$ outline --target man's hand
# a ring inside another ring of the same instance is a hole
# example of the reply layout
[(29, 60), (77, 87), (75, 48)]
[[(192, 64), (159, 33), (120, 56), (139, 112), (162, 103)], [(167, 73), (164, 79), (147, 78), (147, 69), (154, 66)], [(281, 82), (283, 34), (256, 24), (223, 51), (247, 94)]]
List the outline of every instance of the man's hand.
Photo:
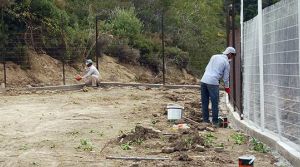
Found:
[(230, 88), (225, 88), (225, 90), (229, 95), (231, 90), (230, 89)]
[(79, 81), (83, 78), (79, 75), (78, 75), (74, 78), (78, 81)]

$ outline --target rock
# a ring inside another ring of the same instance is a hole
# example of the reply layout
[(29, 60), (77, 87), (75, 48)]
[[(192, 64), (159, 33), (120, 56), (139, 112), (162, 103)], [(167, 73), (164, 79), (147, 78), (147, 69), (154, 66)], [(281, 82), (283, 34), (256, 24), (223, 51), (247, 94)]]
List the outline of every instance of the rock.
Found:
[(192, 157), (191, 159), (187, 154), (181, 154), (180, 156), (179, 154), (178, 160), (181, 161), (192, 161)]
[(32, 86), (30, 85), (26, 85), (27, 88), (32, 88)]
[(146, 90), (146, 87), (144, 86), (138, 86), (138, 89), (142, 90)]
[(90, 90), (86, 87), (83, 87), (82, 90), (84, 92), (88, 92)]
[(139, 167), (139, 164), (135, 163), (135, 164), (130, 165), (130, 167)]
[(175, 124), (184, 124), (186, 122), (182, 119), (178, 119), (180, 120), (177, 120), (176, 119)]
[(215, 129), (212, 127), (206, 127), (206, 130), (211, 132), (215, 132)]
[(163, 147), (162, 149), (162, 153), (166, 153), (169, 154), (175, 152), (175, 151), (174, 147)]
[(152, 117), (159, 117), (159, 114), (155, 113), (151, 114), (154, 116)]
[(202, 131), (206, 130), (206, 126), (199, 126), (196, 128), (200, 131)]
[(224, 147), (216, 147), (215, 146), (214, 151), (219, 153), (224, 151)]
[(202, 152), (206, 151), (205, 147), (200, 145), (196, 145), (195, 147), (195, 151)]

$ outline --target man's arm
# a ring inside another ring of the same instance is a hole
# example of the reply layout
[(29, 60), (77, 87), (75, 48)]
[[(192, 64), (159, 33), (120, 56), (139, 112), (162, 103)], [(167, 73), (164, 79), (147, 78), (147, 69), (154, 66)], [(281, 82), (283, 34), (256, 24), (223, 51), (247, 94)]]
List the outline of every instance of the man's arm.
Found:
[(85, 78), (89, 76), (93, 73), (93, 71), (90, 67), (88, 71), (82, 78)]
[(225, 88), (229, 88), (229, 79), (230, 67), (229, 63), (226, 63), (225, 70), (224, 69), (223, 79), (225, 87)]

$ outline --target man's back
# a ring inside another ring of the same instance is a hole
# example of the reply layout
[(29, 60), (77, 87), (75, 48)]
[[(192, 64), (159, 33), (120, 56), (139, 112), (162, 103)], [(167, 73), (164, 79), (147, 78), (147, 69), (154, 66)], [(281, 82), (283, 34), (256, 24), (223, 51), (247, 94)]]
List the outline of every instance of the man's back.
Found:
[(222, 54), (220, 54), (212, 56), (205, 70), (205, 72), (201, 80), (201, 82), (208, 84), (215, 85), (219, 85), (219, 81), (223, 76), (224, 80), (225, 86), (228, 86), (229, 84), (229, 71), (230, 67), (227, 56)]

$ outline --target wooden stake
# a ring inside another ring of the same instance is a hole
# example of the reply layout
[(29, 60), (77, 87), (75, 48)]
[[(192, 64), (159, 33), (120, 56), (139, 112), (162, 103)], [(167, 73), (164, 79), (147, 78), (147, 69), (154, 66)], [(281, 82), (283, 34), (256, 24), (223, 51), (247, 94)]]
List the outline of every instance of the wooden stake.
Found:
[(129, 160), (170, 160), (170, 158), (166, 157), (119, 157), (111, 156), (107, 156), (106, 159), (114, 159)]
[(202, 125), (200, 123), (193, 120), (189, 118), (185, 117), (183, 117), (184, 119), (188, 121), (197, 125)]

